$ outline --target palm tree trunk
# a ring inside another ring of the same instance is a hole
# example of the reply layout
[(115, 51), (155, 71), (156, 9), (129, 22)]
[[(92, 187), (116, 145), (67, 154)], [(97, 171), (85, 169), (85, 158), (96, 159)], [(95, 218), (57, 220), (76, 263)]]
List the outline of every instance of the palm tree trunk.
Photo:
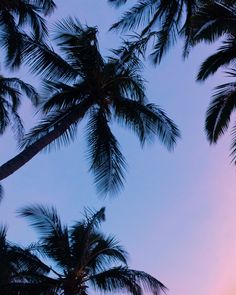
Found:
[(91, 103), (87, 101), (80, 109), (76, 108), (76, 109), (72, 111), (66, 116), (63, 119), (52, 131), (50, 131), (32, 144), (28, 146), (21, 152), (17, 155), (5, 163), (0, 167), (0, 181), (6, 178), (15, 172), (23, 166), (47, 146), (62, 135), (72, 124), (77, 122), (78, 120), (82, 118), (87, 110), (91, 105)]
[(61, 135), (65, 132), (68, 127), (68, 126), (63, 125), (62, 127), (60, 124), (59, 128), (55, 129), (32, 144), (24, 149), (24, 150), (1, 166), (0, 167), (0, 180), (2, 180), (6, 178), (15, 172), (23, 166), (42, 150), (44, 148), (51, 143)]

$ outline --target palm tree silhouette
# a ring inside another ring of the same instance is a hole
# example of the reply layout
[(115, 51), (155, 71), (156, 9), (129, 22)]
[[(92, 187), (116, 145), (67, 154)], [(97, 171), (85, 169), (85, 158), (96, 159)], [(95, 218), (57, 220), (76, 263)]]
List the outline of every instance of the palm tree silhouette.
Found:
[[(29, 219), (32, 226), (38, 231), (40, 236), (37, 251), (50, 260), (54, 266), (51, 270), (53, 278), (47, 284), (45, 280), (43, 284), (45, 293), (41, 294), (88, 295), (91, 286), (97, 291), (108, 292), (126, 292), (137, 295), (143, 294), (143, 289), (157, 295), (166, 290), (165, 286), (152, 276), (142, 271), (130, 269), (127, 264), (127, 253), (119, 244), (114, 237), (104, 235), (99, 229), (101, 222), (105, 220), (105, 209), (103, 208), (98, 211), (94, 212), (88, 209), (85, 212), (84, 219), (77, 222), (70, 228), (62, 224), (55, 208), (51, 208), (39, 205), (25, 207), (20, 211), (20, 215)], [(49, 294), (47, 293), (47, 285)]]
[(119, 143), (111, 131), (110, 124), (115, 121), (132, 130), (138, 137), (142, 145), (158, 137), (169, 150), (173, 148), (180, 133), (176, 126), (157, 105), (148, 103), (146, 98), (144, 81), (140, 73), (142, 66), (138, 58), (133, 54), (127, 57), (124, 52), (120, 55), (114, 50), (114, 56), (104, 59), (99, 51), (96, 35), (98, 29), (89, 27), (82, 27), (78, 20), (68, 19), (58, 23), (56, 39), (63, 54), (64, 59), (57, 54), (45, 44), (38, 45), (30, 40), (28, 44), (27, 59), (32, 69), (47, 78), (44, 82), (44, 86), (46, 94), (46, 100), (42, 107), (44, 116), (40, 124), (31, 130), (22, 143), (23, 151), (18, 155), (0, 167), (0, 180), (4, 179), (21, 167), (39, 152), (53, 143), (60, 145), (68, 143), (75, 139), (78, 124), (83, 120), (87, 119), (86, 131), (88, 144), (88, 158), (90, 162), (90, 170), (95, 174), (95, 182), (99, 191), (104, 194), (117, 192), (123, 185), (126, 162), (120, 150)]

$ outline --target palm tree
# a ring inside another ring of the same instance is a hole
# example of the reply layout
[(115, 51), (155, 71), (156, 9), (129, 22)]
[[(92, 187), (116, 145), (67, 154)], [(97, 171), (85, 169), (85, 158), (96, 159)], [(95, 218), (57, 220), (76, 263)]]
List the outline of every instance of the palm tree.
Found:
[(21, 57), (21, 53), (24, 42), (23, 42), (25, 34), (24, 30), (28, 31), (29, 34), (33, 34), (36, 39), (40, 39), (46, 35), (47, 35), (47, 29), (44, 17), (50, 13), (55, 9), (55, 4), (53, 0), (1, 0), (0, 5), (0, 46), (5, 49), (6, 53), (5, 63), (9, 68), (9, 66), (13, 68), (17, 67), (22, 63)]
[(45, 294), (78, 295), (84, 295), (88, 294), (91, 286), (97, 291), (107, 292), (111, 293), (116, 292), (126, 292), (137, 295), (143, 294), (143, 289), (156, 295), (166, 290), (165, 286), (152, 276), (142, 271), (130, 269), (127, 264), (127, 253), (119, 244), (114, 237), (104, 235), (99, 229), (101, 222), (105, 220), (105, 213), (104, 207), (98, 211), (85, 210), (85, 216), (83, 220), (77, 222), (70, 228), (62, 224), (60, 219), (55, 209), (37, 205), (24, 208), (19, 212), (21, 216), (29, 218), (32, 226), (38, 231), (40, 236), (37, 251), (52, 262), (55, 268), (51, 268), (53, 278), (48, 285), (50, 293), (46, 293), (46, 285), (44, 282)]
[[(199, 81), (203, 81), (216, 72), (219, 68), (228, 66), (227, 74), (232, 78), (236, 77), (235, 67), (236, 53), (236, 31), (235, 27), (236, 23), (236, 8), (235, 1), (220, 1), (213, 3), (209, 3), (203, 6), (194, 17), (192, 20), (193, 36), (193, 40), (192, 47), (201, 42), (211, 43), (223, 37), (222, 44), (218, 50), (204, 61), (201, 66), (197, 78)], [(231, 115), (235, 109), (236, 105), (236, 82), (230, 82), (216, 87), (212, 100), (207, 110), (205, 127), (208, 139), (210, 143), (216, 143), (222, 134), (223, 135), (229, 126)], [(236, 125), (234, 125), (232, 129), (232, 136), (231, 155), (234, 162), (236, 163)]]
[(114, 56), (104, 59), (99, 51), (96, 35), (98, 29), (89, 27), (83, 28), (77, 20), (68, 19), (58, 23), (56, 39), (63, 54), (64, 60), (45, 44), (37, 44), (30, 40), (24, 53), (27, 61), (33, 70), (47, 78), (44, 82), (45, 94), (45, 102), (42, 106), (43, 118), (40, 124), (31, 130), (24, 140), (22, 145), (24, 149), (21, 153), (0, 167), (0, 180), (4, 179), (17, 170), (44, 148), (49, 146), (53, 143), (60, 145), (68, 143), (75, 139), (78, 124), (83, 120), (88, 119), (86, 130), (88, 145), (88, 157), (90, 161), (90, 169), (95, 175), (95, 182), (99, 190), (104, 194), (116, 192), (123, 184), (126, 161), (120, 150), (119, 143), (111, 131), (110, 124), (115, 121), (132, 130), (138, 137), (142, 145), (158, 137), (169, 150), (173, 148), (180, 133), (176, 126), (157, 105), (148, 103), (146, 98), (144, 81), (140, 73), (142, 66), (138, 58), (133, 54), (127, 57), (123, 50), (120, 56), (118, 51), (114, 51)]
[(33, 294), (40, 295), (35, 287), (38, 283), (40, 278), (40, 282), (42, 281), (42, 277), (45, 277), (50, 270), (47, 266), (38, 259), (37, 256), (33, 255), (29, 249), (25, 249), (21, 247), (11, 243), (6, 239), (6, 227), (2, 226), (0, 229), (0, 262), (1, 260), (0, 269), (0, 285), (1, 293), (5, 295), (28, 295)]
[[(187, 56), (192, 35), (190, 23), (192, 17), (203, 3), (207, 2), (209, 1), (193, 0), (137, 0), (135, 5), (132, 7), (121, 16), (120, 20), (112, 25), (111, 30), (122, 31), (120, 32), (136, 31), (140, 32), (136, 37), (145, 44), (150, 43), (149, 41), (153, 38), (153, 51), (151, 55), (152, 59), (155, 64), (160, 62), (163, 56), (168, 50), (170, 46), (174, 45), (178, 37), (184, 37), (185, 42), (184, 49), (184, 56)], [(126, 3), (128, 0), (108, 0), (112, 5), (118, 6)], [(134, 39), (133, 44), (137, 43)], [(138, 48), (139, 44), (135, 47)]]

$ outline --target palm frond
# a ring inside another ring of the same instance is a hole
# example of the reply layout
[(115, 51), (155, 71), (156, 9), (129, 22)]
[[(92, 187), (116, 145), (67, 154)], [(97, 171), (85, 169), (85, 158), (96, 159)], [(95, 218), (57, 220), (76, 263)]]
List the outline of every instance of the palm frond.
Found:
[(110, 269), (94, 275), (90, 277), (90, 282), (95, 289), (95, 290), (101, 290), (106, 292), (110, 292), (112, 293), (118, 291), (127, 292), (134, 295), (143, 295), (141, 287), (135, 280), (131, 279), (127, 273), (127, 269), (124, 267), (115, 267)]
[(63, 229), (60, 218), (58, 214), (56, 209), (53, 207), (49, 207), (41, 205), (30, 205), (19, 210), (19, 216), (24, 217), (29, 219), (30, 221), (31, 226), (35, 228), (43, 238), (47, 238), (52, 232), (54, 232), (58, 233), (58, 236), (62, 231), (63, 233)]
[[(48, 81), (44, 81), (43, 87), (44, 89), (44, 96), (46, 99), (45, 103), (43, 105), (43, 109), (44, 113), (47, 113), (51, 111), (59, 111), (61, 110), (70, 108), (79, 103), (85, 96), (86, 98), (87, 92), (86, 90), (87, 86), (83, 82), (72, 86), (61, 82)], [(50, 97), (49, 99), (47, 98)]]
[(77, 72), (62, 58), (54, 51), (52, 47), (48, 46), (47, 44), (32, 37), (24, 35), (24, 48), (22, 54), (24, 62), (29, 65), (32, 72), (38, 74), (43, 77), (49, 79), (54, 79), (58, 78), (59, 79), (68, 80), (76, 78)]
[(164, 294), (167, 290), (166, 286), (158, 280), (152, 276), (142, 271), (140, 271), (129, 269), (128, 272), (130, 277), (134, 279), (142, 288), (148, 292), (150, 292), (155, 295), (159, 295), (163, 290)]
[(85, 208), (84, 213), (85, 220), (82, 222), (84, 223), (87, 230), (98, 228), (100, 226), (101, 222), (104, 222), (105, 220), (105, 207), (103, 207), (99, 210), (93, 211), (95, 210), (91, 210), (93, 209)]
[(202, 5), (195, 15), (192, 17), (190, 25), (193, 30), (193, 43), (196, 44), (202, 41), (211, 43), (218, 39), (225, 34), (236, 34), (235, 28), (236, 18), (235, 9), (234, 5), (221, 5), (224, 4), (217, 1), (209, 1), (204, 5)]
[(198, 73), (197, 80), (202, 81), (203, 81), (216, 72), (220, 67), (229, 65), (230, 63), (234, 61), (236, 57), (235, 54), (236, 43), (234, 42), (236, 41), (234, 37), (229, 37), (228, 39), (223, 42), (223, 46), (222, 46), (218, 49), (216, 53), (207, 58), (202, 64)]
[(141, 144), (143, 144), (146, 142), (152, 142), (155, 136), (158, 136), (162, 143), (169, 149), (173, 149), (175, 145), (177, 140), (180, 136), (180, 133), (177, 127), (170, 118), (168, 118), (164, 111), (157, 106), (153, 104), (146, 104), (146, 105), (127, 99), (119, 99), (114, 102), (115, 112), (117, 116), (119, 123), (127, 125), (130, 128), (137, 134)]
[[(145, 91), (145, 82), (143, 78), (140, 73), (139, 64), (137, 66), (136, 64), (132, 66), (132, 60), (127, 61), (127, 65), (124, 65), (124, 61), (120, 61), (117, 59), (112, 59), (104, 68), (104, 74), (105, 86), (111, 94), (111, 96), (121, 95), (126, 97), (130, 97), (132, 99), (140, 102), (144, 102), (146, 98)], [(117, 91), (120, 94), (114, 94), (112, 93)]]
[(227, 83), (216, 87), (216, 91), (210, 104), (207, 111), (206, 118), (205, 128), (209, 142), (212, 143), (216, 143), (220, 136), (225, 133), (228, 128), (231, 114), (234, 110), (236, 106), (236, 83)]
[(2, 31), (0, 35), (0, 42), (1, 46), (4, 50), (5, 54), (5, 58), (4, 61), (6, 66), (11, 68), (13, 69), (18, 68), (21, 64), (22, 62), (21, 53), (23, 49), (23, 36), (22, 32), (19, 31), (13, 15), (12, 15), (9, 11), (5, 10), (1, 12), (0, 17), (0, 25), (2, 29)]
[(89, 121), (87, 126), (88, 154), (88, 158), (91, 164), (90, 167), (90, 171), (92, 171), (95, 177), (95, 183), (97, 187), (99, 192), (105, 195), (113, 193), (117, 193), (123, 186), (124, 179), (124, 175), (126, 168), (126, 163), (125, 159), (120, 150), (119, 144), (114, 136), (111, 131), (104, 113), (100, 108), (99, 110), (91, 114), (91, 117)]
[(21, 141), (23, 137), (25, 132), (24, 128), (23, 123), (20, 116), (17, 111), (15, 111), (10, 105), (9, 110), (9, 111), (11, 115), (11, 120), (10, 125), (11, 123), (11, 128), (14, 134), (17, 141), (19, 142)]
[(37, 106), (40, 100), (39, 95), (33, 86), (25, 82), (18, 78), (5, 78), (4, 76), (4, 78), (0, 80), (0, 83), (3, 83), (3, 87), (5, 87), (9, 85), (14, 87), (25, 94), (32, 102), (35, 106)]
[(161, 60), (163, 56), (172, 45), (175, 44), (177, 36), (179, 31), (178, 24), (176, 20), (176, 11), (178, 11), (178, 2), (176, 1), (172, 1), (174, 2), (170, 5), (163, 5), (164, 7), (162, 8), (166, 13), (164, 20), (161, 23), (160, 28), (158, 32), (157, 41), (156, 41), (154, 46), (154, 50), (151, 55), (153, 63), (155, 64), (160, 63)]
[(100, 238), (96, 240), (95, 241), (89, 256), (89, 258), (87, 263), (93, 274), (100, 272), (108, 268), (113, 263), (121, 263), (127, 265), (127, 260), (128, 254), (124, 249), (124, 248), (120, 246), (118, 242), (114, 237), (110, 236), (106, 237), (100, 234)]
[(47, 28), (45, 19), (37, 12), (37, 10), (36, 6), (26, 2), (22, 2), (23, 5), (20, 5), (20, 6), (17, 12), (18, 12), (18, 21), (17, 25), (20, 27), (25, 27), (27, 23), (27, 26), (28, 24), (33, 34), (35, 38), (40, 39), (46, 36), (48, 32), (47, 33)]
[(140, 34), (137, 34), (129, 35), (129, 40), (123, 40), (123, 42), (121, 46), (117, 49), (113, 49), (112, 51), (115, 55), (120, 60), (120, 64), (129, 65), (133, 68), (133, 67), (137, 67), (139, 69), (143, 68), (143, 65), (139, 56), (144, 57), (147, 47), (148, 44), (151, 39), (152, 38), (158, 34), (156, 32), (152, 32), (150, 33), (149, 33), (144, 36)]
[(20, 210), (20, 216), (28, 218), (31, 222), (31, 224), (35, 229), (39, 231), (41, 244), (40, 247), (42, 252), (54, 260), (55, 263), (60, 267), (66, 269), (70, 267), (71, 265), (69, 238), (68, 228), (65, 226), (63, 226), (55, 208), (53, 207), (48, 207), (40, 205), (35, 205), (26, 207)]
[(119, 21), (115, 23), (111, 26), (110, 30), (118, 30), (124, 32), (124, 31), (133, 30), (144, 24), (145, 25), (149, 22), (154, 13), (158, 8), (159, 4), (158, 2), (160, 1), (152, 0), (142, 0), (144, 1), (140, 1), (129, 10), (123, 14)]
[(166, 287), (160, 282), (153, 277), (145, 273), (146, 272), (132, 270), (125, 267), (115, 267), (110, 269), (103, 272), (97, 274), (91, 277), (91, 282), (94, 287), (105, 291), (112, 292), (119, 290), (127, 291), (132, 294), (137, 295), (142, 295), (142, 288), (147, 291), (153, 293), (151, 294), (159, 295), (162, 291), (166, 291)]

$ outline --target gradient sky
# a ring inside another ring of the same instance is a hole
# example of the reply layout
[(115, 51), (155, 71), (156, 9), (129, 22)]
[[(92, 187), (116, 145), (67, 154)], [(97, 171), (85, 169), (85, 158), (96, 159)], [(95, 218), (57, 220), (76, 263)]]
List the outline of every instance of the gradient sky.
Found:
[[(224, 77), (220, 73), (203, 84), (196, 83), (195, 78), (200, 62), (213, 51), (214, 47), (199, 46), (193, 50), (188, 60), (183, 62), (181, 55), (181, 43), (171, 50), (159, 67), (155, 68), (147, 61), (144, 75), (148, 82), (148, 96), (150, 100), (162, 106), (178, 125), (182, 133), (182, 139), (173, 153), (167, 152), (158, 142), (141, 150), (136, 138), (128, 132), (117, 128), (116, 132), (129, 165), (129, 169), (125, 189), (118, 197), (105, 200), (97, 197), (85, 158), (85, 146), (83, 130), (79, 130), (77, 140), (68, 147), (48, 154), (43, 153), (39, 155), (19, 171), (4, 181), (5, 197), (0, 207), (1, 221), (9, 226), (8, 236), (10, 240), (25, 244), (35, 241), (36, 236), (32, 229), (28, 227), (26, 221), (16, 217), (16, 210), (29, 203), (39, 203), (55, 205), (63, 219), (68, 224), (80, 218), (83, 207), (88, 206), (98, 209), (102, 206), (106, 206), (107, 220), (103, 227), (106, 232), (115, 234), (130, 254), (130, 265), (134, 268), (151, 273), (168, 286), (170, 295), (201, 295), (205, 294), (224, 295), (236, 295), (236, 227), (235, 168), (230, 162), (228, 149), (230, 142), (229, 136), (224, 136), (217, 146), (209, 147), (204, 132), (204, 116), (210, 97), (212, 88), (223, 81)], [(118, 45), (119, 39), (117, 35), (107, 32), (109, 27), (118, 17), (121, 11), (113, 9), (103, 0), (57, 0), (58, 10), (52, 18), (54, 20), (63, 16), (76, 16), (84, 23), (98, 26), (101, 51), (107, 54), (109, 47)], [(11, 133), (0, 138), (0, 161), (3, 162), (16, 153), (16, 144)], [(27, 126), (32, 125), (32, 110), (27, 101), (21, 111)], [(37, 81), (23, 71), (21, 78), (31, 82)]]

